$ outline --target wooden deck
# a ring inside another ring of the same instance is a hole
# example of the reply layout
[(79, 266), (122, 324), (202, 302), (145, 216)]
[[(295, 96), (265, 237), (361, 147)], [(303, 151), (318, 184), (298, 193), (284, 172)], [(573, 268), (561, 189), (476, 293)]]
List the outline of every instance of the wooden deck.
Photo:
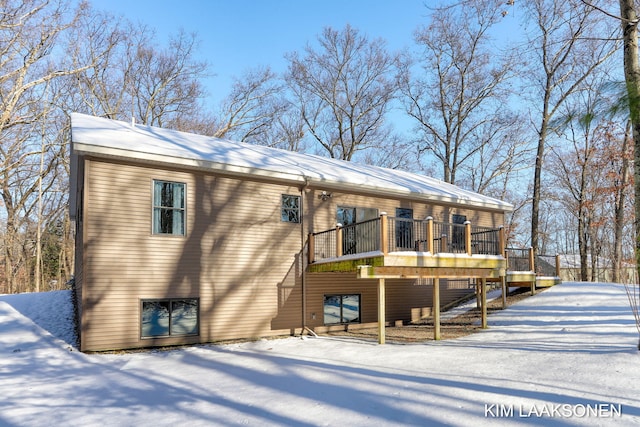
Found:
[[(439, 279), (463, 278), (476, 279), (482, 317), (482, 327), (487, 328), (486, 285), (488, 281), (501, 283), (504, 303), (508, 286), (529, 286), (533, 295), (537, 286), (549, 286), (559, 283), (559, 277), (539, 278), (535, 271), (533, 250), (517, 254), (510, 260), (509, 253), (504, 244), (503, 228), (474, 227), (468, 222), (461, 224), (437, 223), (430, 218), (419, 220), (399, 218), (389, 218), (384, 214), (376, 219), (315, 233), (309, 235), (308, 273), (352, 272), (358, 279), (378, 279), (378, 325), (379, 343), (383, 344), (385, 340), (385, 279), (409, 279), (428, 278), (433, 279), (433, 297), (434, 339), (440, 339), (440, 310)], [(520, 269), (514, 270), (510, 261), (519, 263)]]
[(356, 273), (358, 278), (366, 279), (389, 278), (489, 278), (497, 279), (505, 275), (506, 259), (500, 255), (490, 256), (486, 255), (434, 254), (423, 252), (396, 252), (398, 253), (350, 255), (339, 258), (320, 261), (309, 265), (308, 269), (309, 273), (332, 272), (351, 272)]

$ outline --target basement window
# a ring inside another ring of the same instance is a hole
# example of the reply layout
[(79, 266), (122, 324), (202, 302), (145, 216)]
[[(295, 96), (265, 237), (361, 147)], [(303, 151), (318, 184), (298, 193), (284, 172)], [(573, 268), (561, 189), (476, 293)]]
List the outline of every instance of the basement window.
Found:
[(324, 325), (355, 323), (360, 323), (361, 314), (360, 295), (358, 294), (353, 294), (349, 295), (324, 295)]
[(141, 305), (141, 338), (199, 335), (199, 301), (196, 297), (189, 299), (172, 299), (142, 300)]

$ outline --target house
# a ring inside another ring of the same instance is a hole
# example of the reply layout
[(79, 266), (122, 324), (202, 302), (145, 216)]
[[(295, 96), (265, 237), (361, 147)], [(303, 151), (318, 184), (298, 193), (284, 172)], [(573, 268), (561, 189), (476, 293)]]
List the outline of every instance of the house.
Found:
[[(613, 282), (613, 264), (611, 260), (605, 257), (597, 257), (594, 263), (591, 254), (587, 254), (587, 277), (591, 280), (598, 282)], [(581, 281), (581, 263), (579, 254), (564, 254), (559, 256), (559, 269), (562, 280), (567, 281)], [(637, 271), (634, 263), (623, 261), (620, 267), (618, 280), (625, 284), (638, 283), (637, 275)]]
[(475, 291), (476, 284), (505, 275), (501, 226), (512, 205), (421, 175), (95, 117), (75, 113), (71, 115), (71, 172), (70, 213), (76, 224), (75, 290), (81, 351), (92, 351), (174, 345), (302, 333), (306, 329), (313, 331), (410, 321), (437, 314), (440, 306)]

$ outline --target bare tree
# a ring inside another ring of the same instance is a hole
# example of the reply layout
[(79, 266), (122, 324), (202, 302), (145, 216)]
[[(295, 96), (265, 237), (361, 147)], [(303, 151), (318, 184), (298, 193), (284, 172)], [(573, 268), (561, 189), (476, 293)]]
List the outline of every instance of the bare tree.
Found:
[(550, 135), (555, 131), (554, 119), (565, 102), (600, 65), (609, 59), (616, 49), (615, 36), (616, 30), (591, 8), (585, 5), (580, 0), (532, 0), (524, 3), (527, 15), (534, 24), (534, 29), (529, 35), (529, 39), (523, 51), (532, 51), (533, 59), (525, 71), (537, 100), (532, 100), (532, 105), (538, 105), (539, 121), (536, 126), (537, 138), (537, 149), (535, 162), (531, 222), (531, 246), (538, 251), (539, 241), (539, 226), (541, 195), (541, 181), (546, 146)]
[[(77, 62), (79, 41), (74, 37), (73, 28), (89, 15), (85, 3), (74, 8), (65, 0), (41, 2), (35, 0), (3, 1), (0, 17), (0, 80), (0, 189), (5, 220), (3, 237), (4, 273), (7, 292), (31, 289), (24, 287), (18, 289), (17, 277), (21, 276), (24, 284), (30, 281), (30, 261), (33, 255), (34, 241), (29, 223), (40, 188), (47, 190), (55, 185), (55, 172), (64, 152), (63, 145), (50, 143), (50, 139), (43, 137), (44, 117), (51, 111), (48, 107), (49, 97), (45, 88), (50, 86), (52, 82), (65, 76), (75, 75), (85, 70), (92, 64)], [(86, 34), (89, 41), (95, 34)]]
[(90, 32), (98, 35), (91, 44), (82, 42), (79, 61), (92, 65), (85, 72), (66, 82), (68, 94), (65, 107), (71, 111), (85, 112), (93, 115), (128, 121), (133, 117), (139, 123), (190, 131), (201, 124), (203, 113), (201, 102), (206, 94), (201, 79), (207, 75), (208, 64), (195, 59), (198, 38), (194, 34), (188, 35), (181, 31), (170, 37), (167, 48), (159, 44), (154, 30), (144, 25), (135, 25), (125, 20), (115, 19), (110, 15), (99, 11), (92, 11), (92, 17), (75, 30), (80, 35)]
[(235, 78), (230, 93), (223, 101), (214, 128), (213, 136), (285, 149), (293, 151), (300, 151), (300, 142), (303, 136), (303, 123), (294, 107), (285, 97), (285, 85), (269, 67), (259, 67), (245, 72), (242, 76)]
[(571, 148), (561, 150), (552, 150), (553, 154), (551, 161), (551, 173), (556, 179), (556, 191), (567, 195), (566, 196), (558, 195), (558, 199), (562, 201), (566, 210), (576, 216), (578, 247), (580, 259), (580, 280), (585, 281), (589, 280), (587, 258), (590, 244), (595, 244), (590, 231), (594, 221), (594, 175), (599, 171), (595, 169), (594, 160), (598, 148), (595, 139), (597, 131), (591, 118), (593, 116), (589, 114), (569, 123), (568, 141)]
[(171, 37), (168, 48), (162, 48), (149, 44), (140, 44), (136, 47), (136, 51), (128, 83), (135, 106), (135, 113), (143, 124), (175, 128), (172, 122), (182, 115), (195, 114), (199, 109), (198, 101), (204, 97), (204, 90), (199, 78), (204, 76), (207, 69), (207, 63), (195, 61), (194, 56), (197, 45), (196, 35), (188, 35), (181, 31), (176, 35)]
[[(502, 159), (507, 159), (501, 152), (508, 130), (517, 123), (517, 118), (506, 109), (508, 93), (506, 83), (514, 67), (507, 58), (502, 60), (490, 44), (490, 29), (502, 19), (503, 1), (496, 0), (464, 1), (455, 5), (435, 9), (428, 26), (418, 29), (415, 37), (417, 43), (422, 50), (417, 59), (405, 57), (400, 66), (399, 83), (406, 111), (416, 121), (418, 151), (421, 155), (434, 157), (442, 168), (443, 181), (456, 184), (459, 167), (473, 162), (476, 155), (483, 149), (487, 154), (491, 142), (496, 142), (499, 149), (490, 151)], [(489, 178), (485, 170), (482, 178)], [(486, 182), (478, 185), (485, 188)]]
[(302, 55), (297, 52), (288, 54), (289, 66), (286, 80), (293, 93), (303, 121), (312, 139), (332, 158), (351, 160), (356, 152), (370, 148), (383, 146), (390, 136), (390, 129), (385, 126), (385, 117), (395, 93), (395, 85), (392, 75), (396, 59), (386, 51), (385, 44), (381, 39), (370, 40), (348, 24), (343, 30), (337, 31), (331, 28), (325, 28), (318, 40), (319, 45), (317, 49), (308, 44)]
[[(622, 141), (618, 150), (607, 150), (608, 162), (611, 166), (611, 171), (609, 175), (611, 182), (611, 190), (614, 200), (613, 204), (614, 208), (614, 249), (612, 258), (613, 270), (613, 275), (612, 279), (616, 284), (621, 282), (621, 272), (624, 259), (625, 260), (623, 248), (624, 228), (626, 223), (629, 188), (632, 184), (631, 173), (632, 175), (633, 148), (631, 137), (631, 122), (627, 121), (624, 133), (621, 137)], [(611, 133), (607, 133), (607, 137), (611, 137)]]
[[(69, 111), (81, 112), (96, 116), (119, 120), (131, 119), (135, 112), (133, 90), (130, 83), (134, 79), (135, 65), (139, 46), (152, 46), (153, 35), (150, 29), (142, 25), (134, 25), (127, 21), (120, 20), (104, 12), (92, 11), (91, 17), (74, 29), (82, 41), (78, 61), (91, 65), (86, 71), (58, 83), (65, 94), (60, 107)], [(85, 33), (96, 34), (91, 43), (84, 42)]]

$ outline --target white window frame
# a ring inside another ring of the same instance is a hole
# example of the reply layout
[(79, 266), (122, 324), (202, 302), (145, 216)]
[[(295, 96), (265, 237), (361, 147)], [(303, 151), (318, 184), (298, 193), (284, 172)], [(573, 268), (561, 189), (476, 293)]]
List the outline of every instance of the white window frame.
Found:
[[(151, 229), (152, 235), (159, 236), (176, 236), (181, 237), (186, 235), (186, 211), (187, 183), (161, 179), (154, 179), (152, 182), (152, 208)], [(165, 206), (156, 200), (156, 186), (159, 184), (168, 184), (182, 187), (181, 197), (182, 195), (181, 206), (172, 206)], [(172, 232), (164, 232), (161, 230), (160, 215), (162, 211), (172, 211)], [(178, 218), (179, 226), (177, 229), (175, 223), (177, 217)]]

